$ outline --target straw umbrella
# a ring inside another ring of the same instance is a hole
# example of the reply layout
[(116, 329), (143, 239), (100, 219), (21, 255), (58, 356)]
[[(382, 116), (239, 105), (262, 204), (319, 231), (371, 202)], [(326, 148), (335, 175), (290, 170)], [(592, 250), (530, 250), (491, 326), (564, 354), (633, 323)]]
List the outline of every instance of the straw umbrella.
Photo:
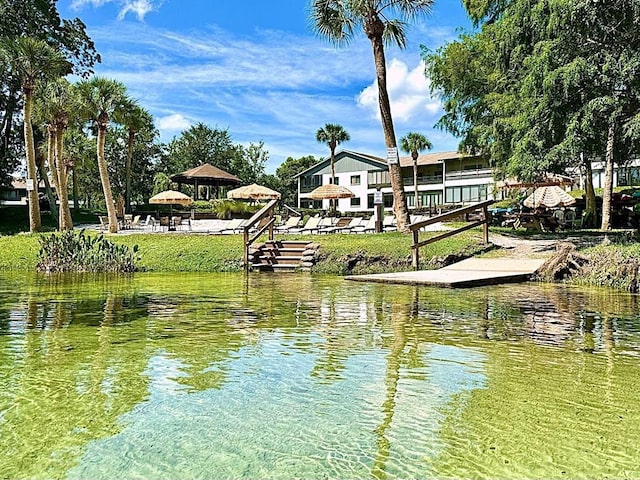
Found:
[(180, 205), (185, 206), (190, 205), (193, 201), (193, 199), (187, 195), (177, 191), (172, 190), (168, 190), (159, 193), (150, 198), (149, 201), (150, 204), (159, 204), (170, 205), (170, 213), (172, 216), (172, 205)]
[(355, 197), (354, 193), (345, 187), (339, 185), (333, 184), (327, 184), (319, 187), (310, 192), (308, 196), (310, 198), (316, 200), (332, 199), (349, 198)]
[(550, 208), (570, 206), (575, 204), (576, 200), (564, 190), (556, 185), (552, 186), (545, 186), (537, 188), (532, 194), (523, 201), (523, 203), (526, 207), (533, 208), (543, 207)]
[(230, 199), (260, 200), (280, 199), (281, 195), (280, 193), (267, 187), (255, 183), (250, 185), (245, 186), (234, 189), (227, 192), (227, 197)]

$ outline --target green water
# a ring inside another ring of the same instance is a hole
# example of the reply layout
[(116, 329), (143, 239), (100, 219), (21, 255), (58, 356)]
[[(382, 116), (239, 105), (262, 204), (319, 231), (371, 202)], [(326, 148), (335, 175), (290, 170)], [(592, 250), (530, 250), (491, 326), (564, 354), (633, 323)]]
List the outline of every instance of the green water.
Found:
[(297, 275), (244, 275), (140, 274), (127, 278), (81, 277), (58, 279), (16, 274), (0, 275), (0, 478), (167, 478), (499, 478), (640, 478), (640, 322), (637, 297), (620, 293), (533, 285), (504, 286), (460, 291), (344, 282), (340, 279)]

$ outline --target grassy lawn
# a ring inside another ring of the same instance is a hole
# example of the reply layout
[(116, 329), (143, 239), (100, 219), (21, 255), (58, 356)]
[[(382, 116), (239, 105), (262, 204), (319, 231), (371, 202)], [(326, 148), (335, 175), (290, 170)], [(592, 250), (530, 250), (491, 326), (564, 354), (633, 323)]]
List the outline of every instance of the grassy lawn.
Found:
[[(130, 246), (139, 245), (140, 267), (147, 271), (225, 272), (242, 270), (242, 235), (152, 234), (133, 234), (129, 235), (105, 235), (113, 242)], [(313, 270), (320, 273), (336, 274), (406, 270), (410, 269), (411, 236), (398, 233), (377, 234), (292, 235), (278, 238), (302, 239), (321, 244), (320, 261)], [(38, 239), (44, 234), (23, 234), (0, 236), (0, 270), (34, 270), (38, 259), (39, 245)], [(460, 235), (423, 248), (421, 252), (424, 264), (433, 257), (443, 257), (451, 254), (466, 255), (480, 249), (480, 230), (466, 232)], [(423, 237), (435, 234), (429, 233)]]

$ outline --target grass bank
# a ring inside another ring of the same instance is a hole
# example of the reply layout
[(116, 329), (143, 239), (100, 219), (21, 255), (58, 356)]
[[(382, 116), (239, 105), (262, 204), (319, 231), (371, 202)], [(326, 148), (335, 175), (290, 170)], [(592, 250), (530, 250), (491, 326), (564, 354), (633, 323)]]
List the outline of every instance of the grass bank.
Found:
[[(139, 267), (146, 271), (230, 272), (242, 270), (242, 235), (193, 235), (132, 234), (128, 235), (104, 235), (115, 243), (131, 246), (138, 245), (140, 258)], [(390, 271), (410, 270), (411, 236), (395, 233), (349, 235), (345, 234), (290, 236), (285, 238), (306, 240), (321, 244), (319, 261), (313, 272), (330, 274), (371, 273)], [(42, 234), (20, 234), (0, 237), (0, 270), (14, 270), (33, 271), (38, 260), (39, 244), (38, 240)], [(480, 231), (472, 230), (421, 249), (422, 260), (425, 268), (430, 261), (434, 267), (455, 257), (466, 257), (483, 249)], [(423, 238), (434, 235), (434, 233), (424, 233)]]

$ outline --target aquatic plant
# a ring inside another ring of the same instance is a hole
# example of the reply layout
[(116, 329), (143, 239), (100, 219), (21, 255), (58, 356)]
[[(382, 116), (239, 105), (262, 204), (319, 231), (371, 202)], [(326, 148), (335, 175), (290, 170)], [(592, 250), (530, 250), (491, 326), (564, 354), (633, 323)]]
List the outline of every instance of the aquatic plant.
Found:
[(138, 248), (136, 244), (131, 248), (125, 245), (118, 245), (106, 239), (103, 235), (95, 236), (86, 235), (84, 229), (76, 234), (72, 231), (44, 236), (39, 239), (40, 246), (39, 257), (36, 269), (41, 272), (134, 272), (138, 270), (136, 263), (139, 259), (137, 255)]

